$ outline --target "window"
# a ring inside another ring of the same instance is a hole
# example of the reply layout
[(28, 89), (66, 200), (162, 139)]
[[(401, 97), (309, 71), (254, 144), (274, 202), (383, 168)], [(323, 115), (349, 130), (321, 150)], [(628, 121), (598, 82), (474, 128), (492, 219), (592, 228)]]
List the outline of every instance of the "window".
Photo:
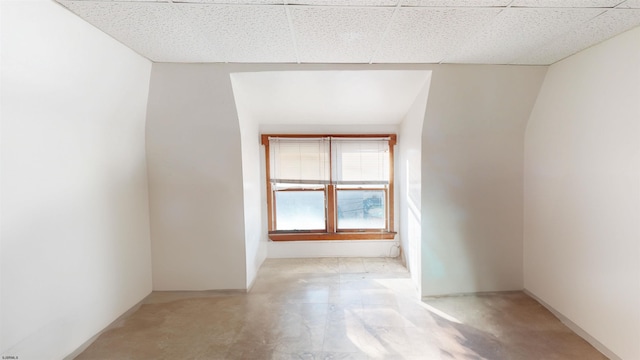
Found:
[(269, 237), (273, 240), (391, 239), (395, 236), (393, 210), (393, 149), (396, 139), (396, 135), (262, 135), (262, 142), (266, 151)]

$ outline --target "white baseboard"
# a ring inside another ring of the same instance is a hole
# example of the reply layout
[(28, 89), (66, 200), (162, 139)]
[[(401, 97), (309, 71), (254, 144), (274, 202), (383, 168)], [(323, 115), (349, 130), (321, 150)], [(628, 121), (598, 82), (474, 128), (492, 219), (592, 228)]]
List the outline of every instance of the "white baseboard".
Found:
[(286, 241), (276, 242), (270, 241), (267, 245), (267, 258), (303, 258), (326, 257), (397, 257), (399, 254), (399, 242), (394, 240), (356, 240), (352, 241)]
[(526, 289), (524, 289), (523, 292), (537, 301), (555, 315), (559, 320), (573, 331), (578, 335), (588, 342), (593, 346), (599, 351), (607, 357), (612, 360), (622, 360), (622, 358), (618, 356), (612, 351), (599, 341), (579, 326), (565, 316), (554, 308), (539, 298), (534, 294)]

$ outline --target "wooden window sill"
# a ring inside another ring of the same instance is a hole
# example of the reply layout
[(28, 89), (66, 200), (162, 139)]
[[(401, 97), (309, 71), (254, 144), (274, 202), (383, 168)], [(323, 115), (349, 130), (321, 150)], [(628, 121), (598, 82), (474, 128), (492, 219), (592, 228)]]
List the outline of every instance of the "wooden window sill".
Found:
[(397, 234), (396, 232), (380, 231), (366, 231), (350, 232), (347, 231), (343, 232), (334, 233), (324, 232), (269, 232), (269, 238), (273, 241), (303, 241), (326, 240), (393, 240)]

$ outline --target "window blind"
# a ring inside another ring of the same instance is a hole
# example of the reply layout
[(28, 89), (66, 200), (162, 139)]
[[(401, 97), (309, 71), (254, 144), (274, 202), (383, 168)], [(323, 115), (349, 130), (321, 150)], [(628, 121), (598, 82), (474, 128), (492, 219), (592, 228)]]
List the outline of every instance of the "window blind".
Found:
[(330, 148), (330, 142), (328, 138), (269, 138), (270, 164), (270, 172), (271, 182), (299, 184), (328, 184), (330, 180), (330, 158), (329, 154)]
[(389, 139), (365, 139), (333, 138), (331, 142), (332, 147), (331, 151), (333, 159), (332, 163), (333, 171), (332, 177), (335, 184), (389, 184)]

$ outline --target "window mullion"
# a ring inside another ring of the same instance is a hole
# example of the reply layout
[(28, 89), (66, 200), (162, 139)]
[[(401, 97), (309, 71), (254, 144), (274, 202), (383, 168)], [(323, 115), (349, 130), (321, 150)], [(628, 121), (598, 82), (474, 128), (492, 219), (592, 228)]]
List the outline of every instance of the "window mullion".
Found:
[(266, 178), (267, 194), (266, 198), (267, 202), (267, 210), (268, 231), (272, 231), (276, 229), (275, 223), (275, 219), (274, 214), (275, 210), (274, 198), (275, 198), (272, 187), (270, 176), (271, 161), (269, 141), (268, 136), (262, 135), (262, 143), (265, 147), (266, 161)]
[(335, 185), (329, 184), (327, 187), (327, 231), (332, 233), (336, 233), (336, 210), (335, 189)]
[(389, 142), (389, 179), (387, 199), (387, 231), (394, 231), (395, 227), (394, 218), (394, 181), (394, 147), (395, 143)]

